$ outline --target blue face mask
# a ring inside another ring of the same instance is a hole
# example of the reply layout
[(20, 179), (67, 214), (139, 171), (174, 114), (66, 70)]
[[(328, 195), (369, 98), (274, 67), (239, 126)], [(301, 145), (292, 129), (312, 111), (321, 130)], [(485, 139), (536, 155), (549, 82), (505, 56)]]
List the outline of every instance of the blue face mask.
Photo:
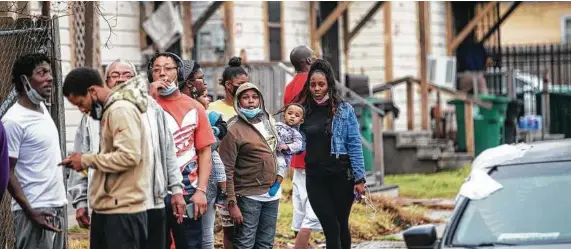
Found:
[(248, 118), (253, 118), (259, 114), (261, 110), (259, 107), (258, 108), (252, 109), (239, 108), (239, 111), (243, 114)]
[[(33, 88), (32, 87), (27, 77), (23, 75), (21, 79), (24, 81), (25, 84), (24, 89), (29, 99), (33, 104), (38, 105), (42, 102), (44, 102), (47, 100), (42, 96)], [(25, 87), (27, 86), (28, 88)], [(29, 91), (28, 89), (29, 87)]]
[(163, 96), (167, 96), (172, 94), (177, 88), (176, 83), (174, 80), (169, 86), (168, 88), (164, 88), (159, 90), (159, 95)]

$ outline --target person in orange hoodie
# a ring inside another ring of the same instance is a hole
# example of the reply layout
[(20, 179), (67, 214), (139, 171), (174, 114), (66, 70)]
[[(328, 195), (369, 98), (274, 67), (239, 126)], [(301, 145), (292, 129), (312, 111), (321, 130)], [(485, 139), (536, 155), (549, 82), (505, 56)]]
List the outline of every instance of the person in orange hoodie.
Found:
[[(292, 228), (296, 236), (295, 249), (307, 248), (309, 243), (310, 236), (312, 231), (322, 231), (320, 223), (309, 202), (305, 185), (305, 151), (302, 154), (292, 156), (291, 165), (293, 169), (293, 193), (292, 200), (294, 208), (294, 212), (292, 222)], [(290, 83), (286, 87), (284, 95), (284, 106), (290, 104), (293, 100), (302, 90), (307, 80), (309, 70), (315, 59), (314, 53), (308, 46), (300, 46), (293, 49), (290, 54), (290, 61), (295, 68), (296, 74)]]

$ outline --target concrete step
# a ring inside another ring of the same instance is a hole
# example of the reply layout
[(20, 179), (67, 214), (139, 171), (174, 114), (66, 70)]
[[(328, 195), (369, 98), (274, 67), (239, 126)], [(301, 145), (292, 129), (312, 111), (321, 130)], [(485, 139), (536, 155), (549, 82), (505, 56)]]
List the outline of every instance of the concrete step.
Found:
[(437, 161), (431, 160), (420, 161), (417, 157), (417, 148), (415, 143), (413, 146), (402, 146), (398, 149), (396, 140), (399, 132), (391, 132), (384, 136), (383, 140), (384, 158), (385, 174), (389, 175), (396, 174), (425, 173), (432, 173), (437, 172), (438, 168)]
[(418, 160), (437, 160), (439, 159), (442, 152), (442, 150), (439, 146), (429, 145), (418, 145), (416, 149), (416, 156)]
[(376, 177), (375, 176), (372, 172), (368, 172), (366, 175), (366, 182), (365, 186), (368, 187), (372, 187), (376, 185), (377, 183)]
[(419, 142), (416, 147), (417, 151), (417, 158), (420, 160), (435, 160), (439, 159), (442, 153), (447, 152), (454, 152), (454, 142), (450, 140), (442, 139), (427, 139), (423, 138), (418, 141)]
[(468, 153), (452, 152), (446, 152), (441, 154), (441, 156), (438, 160), (438, 166), (439, 170), (454, 169), (461, 168), (471, 164), (474, 158), (470, 155)]
[(377, 184), (377, 185), (371, 187), (367, 187), (371, 195), (388, 197), (393, 198), (397, 198), (399, 195), (399, 189), (397, 185), (393, 185), (385, 184), (381, 185)]
[(417, 144), (420, 143), (426, 142), (426, 140), (430, 140), (432, 137), (432, 133), (427, 131), (398, 131), (395, 136), (396, 140), (396, 147), (399, 148), (416, 148)]

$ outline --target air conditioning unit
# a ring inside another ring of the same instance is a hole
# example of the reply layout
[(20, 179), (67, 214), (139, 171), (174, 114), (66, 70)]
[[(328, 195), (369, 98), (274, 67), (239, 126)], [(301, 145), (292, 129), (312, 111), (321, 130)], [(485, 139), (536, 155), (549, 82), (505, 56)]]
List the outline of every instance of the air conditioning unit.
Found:
[(427, 67), (428, 65), (428, 76), (429, 82), (438, 86), (446, 88), (453, 90), (456, 90), (456, 58), (451, 56), (442, 56), (430, 55), (427, 60), (428, 60)]

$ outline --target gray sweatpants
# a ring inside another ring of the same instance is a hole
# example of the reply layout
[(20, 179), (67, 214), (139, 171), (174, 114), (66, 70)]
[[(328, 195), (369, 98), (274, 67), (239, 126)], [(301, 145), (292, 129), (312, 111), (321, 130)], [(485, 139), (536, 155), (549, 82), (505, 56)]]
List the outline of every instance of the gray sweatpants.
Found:
[[(58, 233), (37, 227), (28, 219), (22, 210), (13, 211), (14, 221), (14, 229), (16, 237), (16, 249), (34, 249), (38, 248), (47, 249), (63, 249), (65, 236), (64, 231)], [(55, 226), (63, 230), (64, 212), (65, 211), (63, 207), (55, 207), (53, 208), (38, 208), (34, 210), (37, 210), (50, 212), (55, 214), (54, 220)]]

